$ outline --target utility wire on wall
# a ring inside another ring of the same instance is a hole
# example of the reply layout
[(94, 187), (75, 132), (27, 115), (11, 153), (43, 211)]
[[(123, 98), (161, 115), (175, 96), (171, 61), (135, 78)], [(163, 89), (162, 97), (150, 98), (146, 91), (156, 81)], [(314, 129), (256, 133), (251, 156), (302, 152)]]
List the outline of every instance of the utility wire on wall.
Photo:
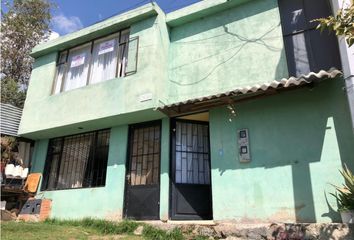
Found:
[[(275, 29), (279, 24), (271, 28), (265, 33), (258, 38), (253, 39), (249, 39), (247, 38), (234, 33), (231, 33), (226, 26), (222, 26), (224, 27), (225, 34), (229, 34), (237, 38), (240, 41), (245, 43), (240, 44), (242, 45), (235, 46), (231, 49), (238, 48), (239, 48), (235, 53), (225, 60), (219, 63), (213, 67), (211, 69), (204, 77), (196, 81), (189, 83), (181, 83), (177, 81), (170, 79), (168, 80), (171, 82), (177, 85), (182, 86), (188, 86), (197, 84), (207, 79), (215, 70), (235, 57), (247, 44), (251, 43), (260, 44), (272, 51), (279, 51), (276, 48), (269, 46), (264, 42), (263, 38)], [(189, 64), (185, 64), (174, 68), (172, 69), (176, 69), (185, 66)], [(218, 53), (217, 55), (221, 54), (222, 53)], [(208, 57), (207, 57), (203, 59), (210, 58)], [(196, 61), (200, 61), (202, 60), (198, 60)]]

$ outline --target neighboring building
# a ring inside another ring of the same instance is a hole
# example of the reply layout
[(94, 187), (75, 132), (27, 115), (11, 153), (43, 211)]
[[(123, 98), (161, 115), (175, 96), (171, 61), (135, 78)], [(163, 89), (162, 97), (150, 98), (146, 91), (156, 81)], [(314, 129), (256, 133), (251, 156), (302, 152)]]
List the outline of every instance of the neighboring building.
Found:
[(36, 140), (33, 161), (32, 172), (42, 172), (41, 197), (53, 199), (52, 217), (61, 218), (95, 217), (117, 219), (124, 217), (139, 219), (195, 219), (234, 220), (240, 222), (284, 221), (289, 222), (321, 222), (338, 221), (335, 199), (329, 193), (335, 191), (329, 183), (341, 184), (342, 178), (338, 170), (344, 163), (354, 169), (353, 153), (354, 139), (344, 81), (336, 36), (318, 32), (310, 19), (329, 15), (331, 11), (328, 1), (262, 0), (206, 0), (165, 15), (155, 3), (150, 3), (81, 30), (35, 47), (32, 53), (35, 61), (19, 132), (22, 136)]
[(33, 141), (29, 139), (23, 138), (18, 136), (18, 130), (21, 118), (22, 113), (22, 109), (17, 107), (10, 104), (0, 103), (0, 133), (2, 138), (6, 136), (15, 138), (17, 142), (17, 146), (13, 150), (18, 153), (18, 157), (22, 160), (24, 166), (30, 168), (31, 162), (31, 158), (33, 147)]

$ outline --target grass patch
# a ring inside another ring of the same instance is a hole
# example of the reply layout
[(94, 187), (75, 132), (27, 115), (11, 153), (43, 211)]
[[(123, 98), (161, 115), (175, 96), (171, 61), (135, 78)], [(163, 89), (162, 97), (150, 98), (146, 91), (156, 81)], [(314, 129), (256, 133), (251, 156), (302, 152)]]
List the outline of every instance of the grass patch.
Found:
[[(34, 223), (28, 222), (1, 222), (1, 240), (14, 240), (23, 239), (30, 240), (49, 239), (53, 240), (60, 239), (99, 239), (140, 240), (144, 239), (149, 240), (181, 240), (185, 239), (202, 240), (208, 239), (206, 237), (196, 236), (192, 236), (188, 233), (183, 234), (181, 230), (177, 228), (167, 231), (162, 230), (148, 224), (125, 220), (120, 222), (116, 222), (104, 220), (88, 218), (80, 220), (66, 220), (50, 219), (43, 222)], [(134, 232), (139, 226), (143, 226), (142, 236), (133, 236)]]
[(99, 233), (91, 229), (87, 229), (83, 227), (73, 226), (67, 226), (53, 225), (41, 223), (36, 223), (14, 222), (1, 222), (1, 240), (16, 240), (21, 239), (32, 240), (49, 239), (53, 240), (60, 239), (88, 239), (89, 236), (96, 235)]
[(138, 223), (131, 221), (126, 221), (116, 222), (104, 220), (88, 218), (86, 218), (82, 220), (61, 220), (53, 219), (47, 220), (43, 223), (48, 224), (64, 226), (78, 226), (93, 229), (99, 233), (104, 234), (133, 234), (134, 230), (140, 225)]
[(182, 233), (179, 229), (176, 228), (171, 231), (167, 231), (167, 232), (153, 227), (149, 225), (145, 225), (143, 231), (143, 235), (144, 239), (151, 240), (181, 240), (185, 239)]

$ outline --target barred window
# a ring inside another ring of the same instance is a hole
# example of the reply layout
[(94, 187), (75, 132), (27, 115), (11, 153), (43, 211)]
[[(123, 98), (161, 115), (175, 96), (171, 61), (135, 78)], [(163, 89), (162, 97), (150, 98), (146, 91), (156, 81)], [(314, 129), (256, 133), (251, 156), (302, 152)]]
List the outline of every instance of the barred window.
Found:
[(42, 186), (42, 190), (54, 190), (78, 188), (93, 187), (104, 186), (105, 184), (108, 155), (110, 130), (103, 130), (99, 131), (57, 138), (50, 139), (47, 156), (44, 173), (44, 178)]

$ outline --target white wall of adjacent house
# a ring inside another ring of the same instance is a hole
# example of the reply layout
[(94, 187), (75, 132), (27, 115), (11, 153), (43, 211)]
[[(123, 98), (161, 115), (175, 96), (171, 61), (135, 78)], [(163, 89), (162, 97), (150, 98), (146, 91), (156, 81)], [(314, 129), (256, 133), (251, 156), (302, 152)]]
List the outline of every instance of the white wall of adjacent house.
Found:
[[(345, 85), (346, 83), (345, 89), (347, 94), (347, 98), (348, 98), (351, 117), (352, 123), (352, 129), (354, 134), (354, 46), (353, 46), (349, 48), (344, 38), (345, 37), (338, 37), (339, 47), (340, 52), (343, 71), (343, 73), (345, 80)], [(335, 15), (339, 9), (343, 7), (347, 7), (354, 3), (353, 2), (352, 0), (331, 0), (331, 1), (333, 12)]]

